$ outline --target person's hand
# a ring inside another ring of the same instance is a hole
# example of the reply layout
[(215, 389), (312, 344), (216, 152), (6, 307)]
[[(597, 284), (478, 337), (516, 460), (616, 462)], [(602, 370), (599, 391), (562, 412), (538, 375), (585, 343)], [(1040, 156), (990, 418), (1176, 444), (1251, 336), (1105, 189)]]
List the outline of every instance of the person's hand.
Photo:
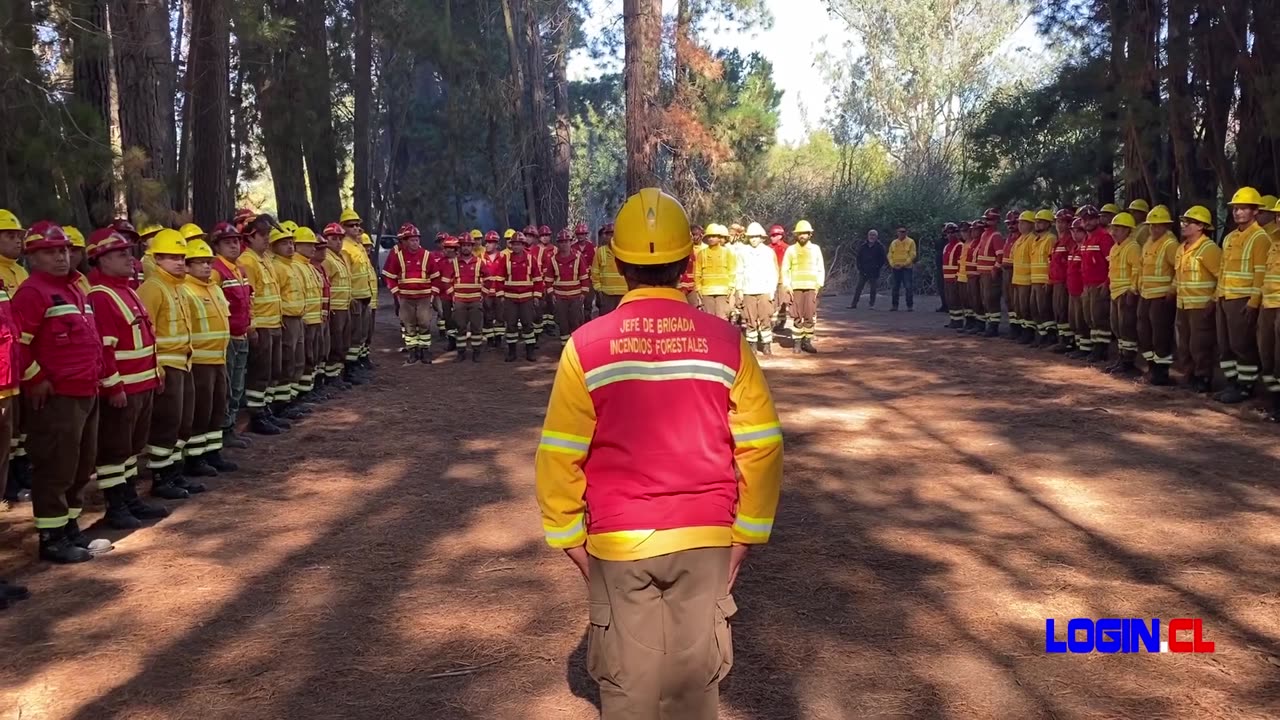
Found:
[(112, 408), (119, 409), (125, 408), (127, 404), (126, 395), (122, 388), (108, 396), (108, 403)]
[(727, 593), (731, 593), (735, 583), (742, 564), (746, 557), (750, 546), (743, 544), (732, 544), (731, 550)]
[(259, 341), (259, 334), (257, 328), (250, 328), (247, 334), (247, 338), (248, 342), (251, 347), (257, 346)]
[(571, 548), (565, 549), (565, 553), (577, 567), (585, 580), (589, 581), (589, 571), (588, 554), (584, 545)]
[(1250, 324), (1255, 324), (1259, 314), (1259, 309), (1251, 306), (1246, 306), (1246, 321)]
[(27, 396), (32, 408), (38, 411), (44, 407), (52, 390), (51, 384), (48, 380), (44, 380), (28, 389), (23, 389), (21, 392)]
[(158, 368), (157, 378), (158, 384), (155, 390), (155, 395), (163, 394), (165, 387), (165, 375), (162, 368)]

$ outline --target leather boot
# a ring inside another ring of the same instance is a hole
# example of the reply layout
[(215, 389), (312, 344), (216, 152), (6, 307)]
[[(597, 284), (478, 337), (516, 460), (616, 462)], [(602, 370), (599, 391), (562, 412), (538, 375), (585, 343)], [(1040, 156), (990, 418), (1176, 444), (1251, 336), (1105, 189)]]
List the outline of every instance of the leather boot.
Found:
[(203, 456), (186, 457), (183, 464), (182, 476), (190, 478), (195, 477), (214, 477), (218, 476), (218, 471), (209, 464), (207, 462)]
[(355, 363), (345, 363), (342, 377), (344, 381), (352, 385), (362, 385), (366, 383), (365, 379), (359, 375), (356, 371)]
[(473, 362), (479, 362), (480, 358), (481, 348), (477, 346), (471, 349), (471, 358)]
[(1212, 383), (1210, 378), (1203, 377), (1191, 376), (1189, 379), (1193, 391), (1202, 394), (1207, 394), (1211, 392)]
[(0, 600), (6, 604), (11, 602), (29, 599), (30, 593), (26, 587), (9, 583), (7, 580), (0, 579)]
[(411, 365), (419, 363), (419, 349), (416, 347), (410, 349), (408, 353), (408, 357), (405, 362), (406, 365)]
[(803, 340), (794, 340), (792, 346), (793, 354), (798, 355), (802, 353), (801, 346)]
[(64, 528), (39, 529), (39, 559), (62, 564), (78, 563), (90, 560), (94, 557), (89, 551), (72, 543), (68, 538)]
[(467, 356), (467, 352), (465, 348), (456, 351), (455, 362), (464, 362)]
[(1109, 345), (1102, 343), (1095, 343), (1091, 350), (1087, 361), (1091, 364), (1105, 362), (1109, 351)]
[[(274, 406), (271, 411), (271, 417), (288, 421), (299, 420), (306, 414), (303, 411), (284, 402), (278, 402), (273, 404)], [(289, 428), (291, 425), (282, 425), (282, 427)]]
[(449, 336), (447, 339), (447, 351), (455, 351), (457, 348), (457, 340), (455, 336)]
[(997, 337), (999, 334), (999, 326), (998, 322), (987, 322), (984, 334), (985, 337)]
[(225, 429), (223, 432), (223, 446), (236, 449), (247, 449), (250, 445), (249, 441), (245, 438), (236, 433), (234, 429)]
[(517, 347), (516, 343), (507, 343), (507, 353), (505, 358), (505, 362), (513, 362), (517, 360)]
[(131, 514), (139, 520), (156, 520), (168, 517), (169, 511), (162, 506), (148, 504), (139, 497), (133, 480), (129, 480), (123, 486), (126, 499), (126, 504)]
[(153, 472), (151, 495), (157, 497), (168, 500), (184, 500), (189, 498), (190, 493), (186, 490), (175, 485), (174, 480), (175, 475), (180, 478), (181, 474), (175, 473), (176, 465)]
[(1154, 386), (1168, 386), (1172, 384), (1169, 375), (1169, 366), (1161, 364), (1155, 364), (1151, 366), (1150, 380), (1150, 384)]
[(1072, 344), (1068, 341), (1060, 337), (1058, 341), (1050, 350), (1056, 354), (1065, 354), (1072, 351)]
[(1237, 404), (1243, 402), (1249, 398), (1250, 394), (1245, 386), (1241, 382), (1230, 382), (1223, 391), (1215, 396), (1216, 401), (1226, 404)]
[(815, 354), (818, 352), (812, 343), (812, 338), (806, 337), (801, 340), (800, 346), (801, 350), (806, 353)]
[(126, 495), (126, 485), (123, 484), (103, 489), (102, 493), (106, 502), (106, 509), (104, 519), (109, 527), (119, 530), (131, 530), (140, 528), (143, 524), (131, 512), (128, 507)]
[(535, 351), (535, 345), (526, 345), (525, 352), (526, 360), (530, 362), (536, 362)]
[(69, 542), (78, 547), (88, 550), (91, 540), (85, 536), (79, 527), (77, 519), (69, 519), (63, 529), (65, 536)]
[(251, 418), (249, 426), (249, 431), (255, 434), (262, 435), (278, 435), (282, 433), (284, 429), (270, 421), (266, 413), (262, 411), (256, 411)]
[(1134, 377), (1140, 375), (1133, 359), (1125, 359), (1120, 362), (1120, 368), (1116, 374), (1125, 377)]
[(206, 486), (198, 481), (191, 480), (184, 476), (179, 466), (176, 464), (167, 469), (171, 476), (171, 481), (174, 486), (185, 491), (190, 495), (200, 494), (206, 491)]
[(220, 449), (205, 454), (202, 459), (211, 467), (219, 473), (228, 472), (234, 472), (238, 470), (238, 465), (222, 457)]

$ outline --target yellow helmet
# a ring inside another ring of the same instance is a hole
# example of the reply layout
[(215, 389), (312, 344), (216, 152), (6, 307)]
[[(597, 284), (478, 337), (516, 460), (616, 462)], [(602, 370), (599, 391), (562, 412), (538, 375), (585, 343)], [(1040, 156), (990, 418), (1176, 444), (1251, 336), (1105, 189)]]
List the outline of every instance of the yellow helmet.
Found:
[(292, 240), (294, 237), (293, 233), (281, 227), (279, 228), (272, 228), (269, 233), (269, 242), (273, 244), (276, 242), (286, 240)]
[(724, 225), (716, 223), (709, 223), (704, 230), (704, 236), (710, 236), (727, 237), (729, 233), (728, 229)]
[(1148, 212), (1151, 208), (1148, 202), (1143, 199), (1136, 199), (1130, 202), (1127, 209), (1130, 211)]
[(1029, 210), (1025, 210), (1027, 211), (1022, 211), (1018, 217), (1018, 222), (1023, 222), (1034, 223), (1036, 219), (1036, 214)]
[(295, 233), (299, 226), (295, 221), (287, 220), (280, 223), (280, 227), (291, 233)]
[(1278, 199), (1274, 207), (1271, 208), (1273, 212), (1277, 212), (1280, 213), (1280, 199)]
[(185, 256), (187, 251), (187, 242), (179, 231), (166, 228), (159, 231), (151, 240), (149, 251), (154, 255), (164, 254)]
[(1111, 221), (1111, 225), (1116, 226), (1124, 227), (1132, 229), (1136, 227), (1136, 222), (1133, 216), (1127, 212), (1119, 212)]
[(1262, 206), (1262, 198), (1256, 188), (1245, 186), (1238, 189), (1234, 194), (1228, 204), (1232, 206), (1239, 205)]
[(181, 226), (178, 231), (185, 240), (202, 239), (205, 234), (204, 230), (199, 226), (193, 223), (188, 223)]
[(359, 215), (351, 208), (344, 208), (340, 214), (339, 223), (342, 224), (353, 221), (359, 222), (361, 219)]
[(806, 220), (801, 220), (796, 223), (793, 232), (795, 234), (804, 233), (808, 233), (812, 234), (814, 231), (812, 225)]
[(62, 228), (73, 248), (86, 248), (86, 240), (82, 233), (75, 226), (67, 225)]
[(26, 230), (22, 226), (16, 215), (12, 212), (6, 209), (0, 209), (0, 231), (21, 231)]
[(1036, 212), (1035, 217), (1035, 221), (1044, 221), (1052, 223), (1055, 220), (1053, 211), (1046, 209), (1042, 209)]
[(1107, 203), (1102, 205), (1098, 212), (1103, 213), (1110, 213), (1115, 214), (1121, 211), (1120, 207), (1114, 203)]
[(1204, 224), (1209, 227), (1213, 226), (1211, 213), (1206, 207), (1197, 205), (1186, 211), (1181, 217), (1185, 220), (1190, 220)]
[(1276, 195), (1265, 195), (1261, 197), (1262, 203), (1261, 209), (1264, 211), (1274, 211), (1274, 207), (1280, 200)]
[(688, 216), (679, 201), (657, 188), (644, 188), (627, 200), (615, 217), (615, 233), (610, 242), (610, 248), (617, 259), (623, 262), (638, 265), (662, 265), (686, 259), (693, 252)]
[(746, 230), (746, 235), (749, 237), (765, 237), (766, 235), (765, 231), (761, 224), (757, 222), (751, 222)]
[(148, 223), (143, 226), (139, 233), (140, 238), (147, 239), (164, 229), (163, 226), (156, 223)]
[(194, 239), (187, 242), (185, 257), (187, 261), (199, 259), (212, 259), (214, 254), (209, 244), (202, 239)]
[(472, 229), (470, 232), (470, 236), (475, 240), (482, 240), (484, 236), (483, 232), (478, 229)]
[(372, 246), (372, 240), (367, 232), (362, 232), (360, 238), (362, 245), (367, 246)]
[(503, 236), (504, 239), (509, 240), (515, 236), (516, 232), (513, 228), (509, 228), (504, 231)]
[(1161, 204), (1153, 207), (1148, 214), (1145, 222), (1148, 224), (1171, 224), (1173, 221), (1169, 210), (1166, 206)]
[(293, 232), (293, 237), (295, 244), (317, 244), (318, 240), (316, 234), (308, 227), (303, 226), (296, 228)]

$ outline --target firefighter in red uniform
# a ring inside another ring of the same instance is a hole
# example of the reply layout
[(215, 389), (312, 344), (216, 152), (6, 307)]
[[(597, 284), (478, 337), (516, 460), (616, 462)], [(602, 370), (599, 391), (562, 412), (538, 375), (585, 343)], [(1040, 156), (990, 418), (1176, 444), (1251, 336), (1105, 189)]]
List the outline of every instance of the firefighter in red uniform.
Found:
[[(1079, 359), (1091, 355), (1092, 342), (1085, 310), (1083, 269), (1081, 251), (1088, 234), (1082, 217), (1078, 216), (1072, 221), (1071, 228), (1072, 242), (1068, 249), (1066, 276), (1066, 285), (1068, 296), (1068, 313), (1075, 349), (1069, 352), (1068, 357)], [(1079, 209), (1079, 213), (1083, 214), (1088, 205)]]
[(90, 561), (89, 541), (80, 531), (77, 520), (83, 508), (82, 493), (96, 469), (99, 417), (99, 395), (108, 390), (108, 401), (116, 408), (128, 405), (124, 389), (117, 384), (108, 389), (103, 344), (87, 297), (75, 283), (69, 256), (70, 243), (60, 226), (46, 220), (32, 226), (24, 239), (24, 250), (33, 272), (12, 297), (12, 308), (21, 334), (22, 418), (28, 437), (26, 448), (33, 465), (32, 501), (41, 559), (62, 563)]
[(412, 223), (404, 223), (396, 235), (403, 242), (386, 258), (382, 273), (387, 287), (397, 302), (399, 317), (409, 355), (405, 364), (410, 365), (420, 362), (431, 363), (430, 348), (431, 343), (433, 292), (428, 252), (421, 246), (420, 232)]
[(948, 222), (942, 230), (946, 241), (943, 250), (942, 260), (943, 266), (943, 293), (949, 316), (949, 321), (946, 327), (950, 329), (957, 329), (963, 326), (964, 318), (964, 303), (960, 297), (961, 285), (958, 281), (958, 273), (963, 247), (958, 225)]
[(1099, 224), (1101, 214), (1095, 207), (1087, 205), (1079, 210), (1087, 235), (1084, 243), (1080, 249), (1081, 269), (1084, 286), (1085, 319), (1089, 327), (1091, 344), (1089, 362), (1101, 362), (1107, 358), (1112, 337), (1110, 321), (1109, 270), (1109, 254), (1115, 243), (1109, 231)]
[(544, 274), (549, 280), (549, 295), (554, 303), (557, 324), (562, 340), (566, 338), (583, 323), (581, 296), (585, 293), (589, 283), (589, 265), (585, 263), (581, 254), (574, 248), (573, 239), (568, 230), (564, 228), (558, 236), (557, 251), (544, 265)]
[(524, 232), (516, 232), (509, 242), (510, 253), (506, 256), (499, 283), (499, 293), (501, 297), (505, 323), (505, 338), (507, 346), (506, 362), (514, 362), (517, 358), (517, 342), (522, 341), (525, 346), (526, 360), (535, 361), (536, 333), (538, 314), (544, 286), (542, 273), (531, 254), (527, 250), (528, 240)]
[(498, 290), (502, 267), (506, 259), (499, 250), (499, 234), (491, 230), (484, 236), (485, 247), (480, 259), (483, 267), (484, 279), (484, 297), (483, 301), (484, 323), (484, 334), (488, 345), (495, 349), (501, 346), (503, 331), (501, 320), (501, 306)]
[[(776, 296), (776, 306), (773, 333), (776, 335), (784, 333), (789, 309), (791, 302), (791, 297), (789, 292), (782, 283), (780, 275)], [(780, 269), (787, 249), (789, 245), (786, 241), (786, 231), (782, 225), (774, 224), (769, 228), (769, 246), (776, 254)], [(701, 242), (700, 232), (698, 242)]]
[(1073, 249), (1074, 242), (1071, 229), (1074, 218), (1073, 210), (1064, 208), (1057, 211), (1055, 215), (1055, 222), (1057, 229), (1057, 239), (1049, 253), (1048, 276), (1050, 286), (1052, 315), (1057, 335), (1057, 342), (1051, 347), (1051, 352), (1062, 353), (1069, 352), (1074, 344), (1074, 334), (1070, 322), (1067, 280), (1068, 261)]
[(738, 329), (689, 305), (676, 286), (692, 249), (686, 215), (677, 200), (651, 187), (630, 198), (619, 211), (612, 249), (629, 289), (617, 310), (580, 328), (564, 349), (550, 398), (536, 461), (536, 490), (547, 544), (565, 551), (588, 582), (590, 605), (587, 667), (600, 686), (602, 719), (666, 717), (701, 720), (717, 717), (719, 685), (733, 664), (729, 619), (737, 611), (731, 593), (748, 546), (769, 541), (782, 482), (782, 431), (765, 377)]
[(463, 361), (470, 346), (472, 362), (478, 362), (484, 341), (483, 305), (484, 289), (484, 267), (475, 254), (475, 241), (469, 234), (464, 234), (460, 239), (452, 241), (460, 245), (460, 251), (451, 259), (452, 275), (449, 291), (453, 305), (454, 323), (457, 334), (457, 361)]
[(1002, 266), (1004, 254), (1004, 239), (997, 229), (998, 215), (992, 208), (985, 215), (986, 224), (979, 241), (977, 251), (977, 266), (982, 302), (985, 313), (981, 320), (985, 321), (985, 337), (998, 337), (1001, 320)]
[[(1010, 209), (1005, 216), (1006, 234), (1004, 246), (1001, 251), (1000, 258), (1002, 281), (1002, 292), (1005, 304), (1010, 312), (1011, 329), (1013, 327), (1014, 313), (1013, 267), (1014, 261), (1012, 252), (1014, 243), (1019, 236), (1018, 221), (1019, 212)], [(991, 222), (998, 222), (998, 213), (994, 208), (989, 208), (984, 215), (989, 217), (994, 214), (997, 220)], [(1011, 332), (1011, 339), (1017, 339), (1018, 335)]]
[[(547, 266), (549, 259), (555, 252), (555, 248), (551, 241), (551, 229), (545, 225), (540, 228), (529, 226), (525, 228), (525, 235), (530, 238), (534, 237), (538, 238), (537, 244), (529, 250), (539, 271), (543, 272)], [(549, 333), (554, 330), (554, 303), (551, 293), (547, 293), (539, 302), (539, 312), (536, 333), (539, 337), (545, 332)], [(544, 284), (549, 286), (550, 279), (544, 276)]]
[(986, 220), (980, 217), (970, 225), (969, 238), (965, 244), (964, 261), (966, 272), (969, 295), (968, 306), (971, 311), (969, 318), (971, 325), (967, 330), (968, 334), (985, 334), (987, 316), (979, 273), (979, 246), (986, 227)]
[(575, 227), (574, 233), (575, 237), (573, 248), (583, 256), (583, 266), (587, 272), (587, 279), (582, 297), (583, 311), (583, 321), (589, 321), (591, 317), (591, 308), (594, 300), (590, 280), (590, 270), (594, 257), (596, 248), (591, 239), (588, 225), (584, 222), (579, 222)]
[(440, 246), (439, 255), (429, 260), (429, 267), (433, 294), (437, 301), (437, 311), (441, 319), (437, 320), (437, 327), (441, 328), (447, 340), (446, 351), (453, 351), (457, 349), (457, 329), (454, 321), (453, 304), (451, 289), (453, 278), (453, 269), (452, 260), (457, 257), (459, 244), (456, 238), (446, 233), (440, 233), (436, 236)]

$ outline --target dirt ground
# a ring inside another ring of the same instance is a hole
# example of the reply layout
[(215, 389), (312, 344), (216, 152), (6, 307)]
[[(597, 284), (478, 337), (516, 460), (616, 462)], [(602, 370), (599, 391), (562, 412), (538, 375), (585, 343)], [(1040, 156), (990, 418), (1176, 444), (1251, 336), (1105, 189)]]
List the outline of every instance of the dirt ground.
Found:
[[(1044, 352), (944, 331), (933, 300), (919, 299), (915, 313), (844, 309), (847, 298), (826, 297), (816, 357), (776, 356), (764, 363), (781, 410), (787, 443), (785, 488), (772, 544), (750, 556), (737, 590), (734, 670), (722, 690), (722, 716), (731, 720), (918, 718), (1267, 718), (1280, 716), (1280, 509), (1277, 430), (1248, 411), (1226, 412), (1184, 390), (1138, 387)], [(378, 381), (322, 408), (284, 437), (263, 439), (235, 458), (248, 470), (210, 482), (212, 492), (178, 505), (169, 519), (119, 539), (116, 551), (75, 568), (34, 565), (28, 505), (0, 517), (0, 570), (29, 585), (35, 597), (0, 614), (0, 718), (169, 718), (230, 719), (429, 718), (567, 719), (596, 717), (594, 693), (584, 670), (585, 588), (568, 561), (542, 544), (531, 465), (555, 361), (507, 365), (491, 350), (481, 362), (402, 368), (395, 352), (381, 351)], [(1211, 655), (1045, 655), (1046, 617), (1199, 617), (1217, 652)], [(383, 317), (382, 347), (394, 343), (394, 327)]]

